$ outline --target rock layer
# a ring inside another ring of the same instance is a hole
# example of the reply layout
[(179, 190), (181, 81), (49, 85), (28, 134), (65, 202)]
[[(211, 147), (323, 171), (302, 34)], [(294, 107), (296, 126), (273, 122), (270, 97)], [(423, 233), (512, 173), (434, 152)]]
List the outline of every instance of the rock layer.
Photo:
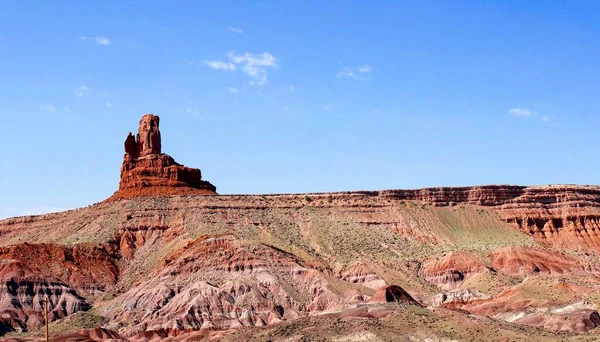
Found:
[(436, 258), (425, 263), (422, 273), (424, 278), (429, 282), (440, 287), (442, 290), (456, 290), (463, 282), (474, 274), (486, 271), (488, 271), (477, 256), (466, 252), (451, 252), (445, 255), (436, 257)]
[(44, 324), (43, 308), (45, 299), (48, 300), (49, 313), (48, 317), (49, 321), (54, 321), (79, 311), (87, 311), (92, 307), (73, 289), (66, 284), (55, 278), (45, 277), (41, 274), (35, 272), (20, 262), (4, 259), (0, 265), (0, 313), (0, 334), (15, 331), (35, 330)]
[(508, 247), (493, 252), (488, 256), (494, 269), (510, 275), (524, 275), (538, 273), (549, 275), (555, 274), (560, 275), (566, 274), (581, 273), (584, 267), (578, 264), (577, 260), (570, 258), (559, 252), (542, 250), (529, 247)]
[(410, 190), (387, 190), (379, 192), (366, 192), (400, 200), (412, 200), (436, 206), (450, 206), (464, 204), (492, 207), (497, 211), (502, 219), (523, 232), (534, 237), (538, 242), (550, 246), (571, 249), (589, 249), (600, 250), (600, 186), (559, 185), (535, 186), (487, 185), (487, 186), (433, 188)]

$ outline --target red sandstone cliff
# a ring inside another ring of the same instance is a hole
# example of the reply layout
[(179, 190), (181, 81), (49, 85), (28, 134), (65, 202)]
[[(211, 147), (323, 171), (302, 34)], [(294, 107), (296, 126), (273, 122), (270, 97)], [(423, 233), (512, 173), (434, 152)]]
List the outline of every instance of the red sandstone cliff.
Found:
[(396, 199), (420, 201), (429, 205), (444, 206), (462, 204), (478, 205), (492, 207), (498, 212), (501, 218), (526, 234), (534, 236), (540, 243), (556, 247), (594, 249), (600, 248), (600, 238), (598, 234), (600, 230), (600, 187), (594, 186), (560, 185), (536, 186), (531, 187), (499, 185), (500, 186), (481, 186), (454, 188), (434, 188), (414, 190), (386, 190), (378, 194)]

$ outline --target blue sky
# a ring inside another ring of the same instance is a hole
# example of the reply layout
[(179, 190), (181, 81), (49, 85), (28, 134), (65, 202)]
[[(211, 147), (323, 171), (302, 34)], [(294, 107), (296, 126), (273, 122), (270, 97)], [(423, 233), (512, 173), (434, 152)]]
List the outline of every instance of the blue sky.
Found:
[(126, 132), (135, 131), (143, 113), (160, 114), (163, 150), (185, 165), (202, 168), (204, 178), (214, 183), (220, 193), (282, 193), (493, 184), (599, 183), (600, 41), (600, 5), (594, 1), (277, 1), (151, 2), (1, 1), (0, 6), (0, 190), (0, 217), (73, 208), (104, 200), (117, 189)]

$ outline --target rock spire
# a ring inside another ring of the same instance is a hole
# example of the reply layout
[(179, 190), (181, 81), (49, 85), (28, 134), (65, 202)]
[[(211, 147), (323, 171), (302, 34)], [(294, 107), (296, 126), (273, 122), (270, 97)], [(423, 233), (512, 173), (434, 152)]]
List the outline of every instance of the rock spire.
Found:
[(161, 152), (162, 148), (159, 115), (147, 114), (141, 117), (136, 137), (130, 131), (124, 142), (125, 153), (122, 167), (119, 188), (110, 199), (117, 199), (142, 196), (195, 194), (216, 194), (216, 187), (210, 183), (201, 179), (201, 169), (192, 168), (179, 164), (170, 156)]

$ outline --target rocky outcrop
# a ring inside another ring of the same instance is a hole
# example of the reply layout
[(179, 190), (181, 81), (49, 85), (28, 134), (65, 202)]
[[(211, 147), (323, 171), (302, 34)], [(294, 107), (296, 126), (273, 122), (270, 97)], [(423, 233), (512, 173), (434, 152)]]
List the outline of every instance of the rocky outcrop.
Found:
[(526, 315), (523, 317), (513, 320), (514, 323), (541, 327), (553, 331), (584, 333), (600, 326), (600, 315), (596, 310), (590, 309), (579, 309), (577, 310), (571, 310), (564, 312), (560, 312), (559, 310), (555, 310), (548, 312), (539, 312)]
[(462, 283), (473, 275), (478, 273), (487, 271), (487, 269), (476, 255), (466, 252), (451, 252), (444, 255), (433, 258), (425, 263), (422, 272), (424, 278), (429, 282), (439, 287), (444, 290), (454, 290), (460, 287)]
[(5, 333), (13, 331), (35, 330), (44, 324), (43, 309), (45, 300), (48, 300), (49, 316), (49, 321), (54, 321), (79, 311), (87, 311), (92, 307), (73, 289), (56, 278), (46, 277), (39, 273), (35, 272), (20, 262), (12, 260), (3, 260), (0, 266), (0, 313), (0, 332)]
[(124, 143), (125, 152), (118, 191), (108, 199), (113, 200), (142, 196), (201, 194), (211, 195), (216, 193), (216, 187), (210, 183), (201, 179), (201, 170), (187, 167), (177, 163), (171, 156), (161, 153), (162, 145), (159, 124), (159, 117), (151, 114), (145, 114), (140, 121), (137, 135), (135, 138), (130, 131)]
[(380, 192), (381, 196), (391, 197), (400, 200), (408, 200), (424, 202), (430, 205), (439, 206), (444, 206), (460, 204), (469, 204), (491, 206), (501, 205), (515, 199), (524, 194), (526, 187), (522, 186), (504, 185), (485, 185), (483, 186), (459, 187), (445, 187), (403, 190), (385, 190)]
[(341, 272), (338, 272), (338, 277), (348, 282), (360, 284), (366, 287), (376, 290), (382, 287), (387, 285), (384, 279), (380, 276), (368, 268), (368, 266), (363, 264), (356, 264)]
[[(584, 270), (584, 265), (579, 264), (578, 261), (559, 252), (551, 251), (528, 247), (509, 247), (494, 251), (488, 256), (494, 269), (510, 275), (547, 274), (548, 275), (564, 275), (576, 273), (580, 273)], [(595, 273), (592, 269), (588, 269), (591, 273)]]
[(401, 200), (410, 200), (423, 202), (435, 206), (445, 206), (459, 204), (467, 204), (487, 206), (498, 206), (510, 204), (516, 204), (553, 205), (558, 204), (576, 207), (577, 203), (581, 204), (585, 203), (600, 208), (600, 187), (594, 186), (564, 185), (533, 186), (501, 185), (483, 185), (481, 186), (457, 187), (446, 187), (400, 190), (385, 190), (377, 192), (366, 192), (388, 197), (392, 197)]
[(538, 242), (551, 246), (572, 249), (591, 249), (600, 250), (600, 186), (559, 185), (535, 186), (488, 185), (487, 186), (430, 188), (411, 190), (387, 190), (375, 193), (379, 195), (400, 200), (416, 201), (430, 205), (439, 206), (450, 206), (463, 204), (493, 207), (499, 214), (501, 218), (523, 232), (534, 237)]
[(137, 147), (138, 155), (135, 157), (142, 157), (151, 154), (161, 154), (161, 138), (159, 126), (160, 117), (150, 114), (146, 114), (141, 119), (139, 125), (138, 133), (136, 137), (137, 141)]
[(116, 283), (119, 272), (117, 264), (118, 252), (110, 245), (99, 247), (86, 244), (80, 244), (74, 247), (46, 244), (32, 244), (27, 243), (5, 247), (0, 247), (0, 261), (11, 260), (17, 261), (28, 270), (32, 270), (41, 277), (59, 279), (74, 288), (91, 292), (102, 291), (107, 287)]
[(447, 293), (443, 293), (436, 295), (434, 299), (431, 301), (431, 305), (436, 306), (442, 306), (448, 308), (452, 308), (459, 309), (468, 305), (473, 305), (487, 301), (491, 299), (489, 295), (482, 293), (475, 289), (469, 289), (467, 290), (463, 290), (451, 291)]

